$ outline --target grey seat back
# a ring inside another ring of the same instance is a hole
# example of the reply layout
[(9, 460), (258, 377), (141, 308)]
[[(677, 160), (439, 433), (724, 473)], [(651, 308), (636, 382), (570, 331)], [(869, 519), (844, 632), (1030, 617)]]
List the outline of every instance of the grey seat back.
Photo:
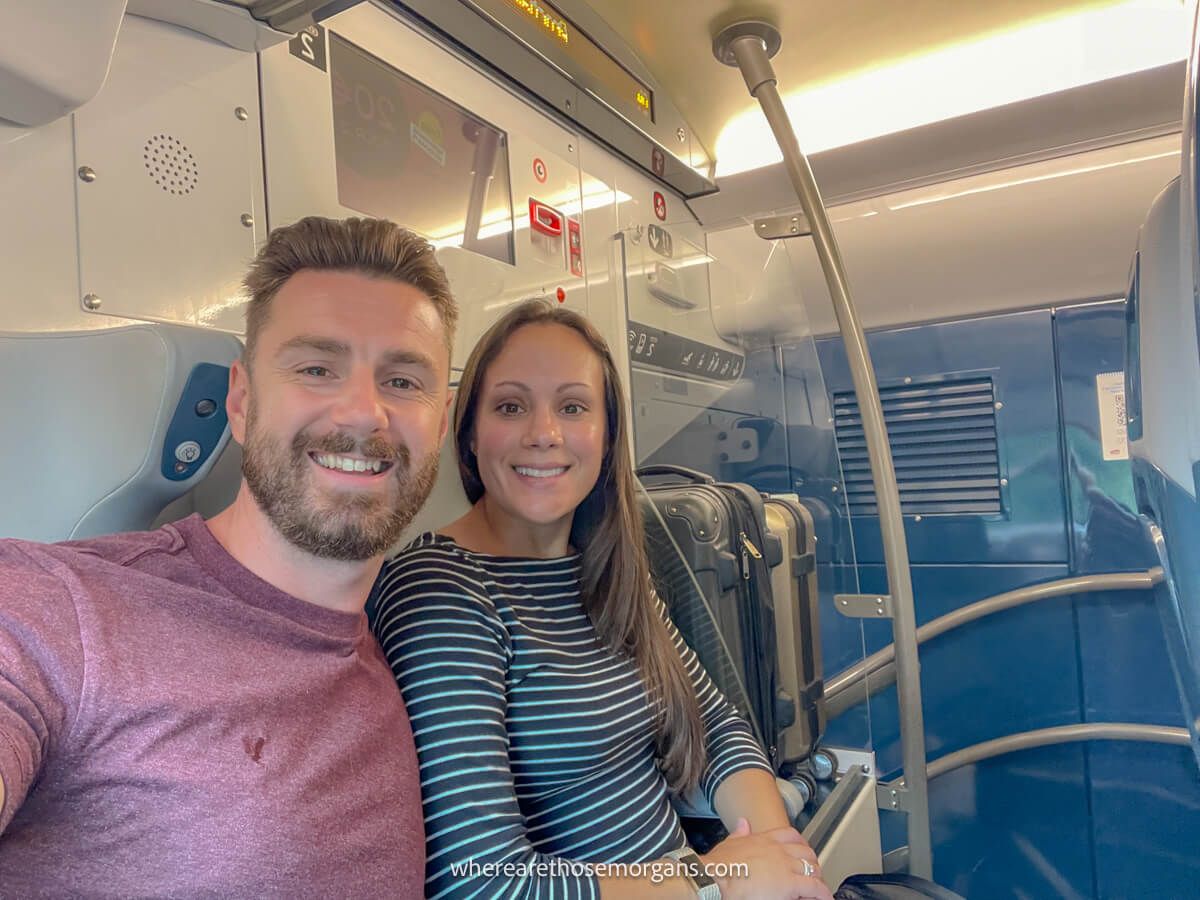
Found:
[(172, 325), (146, 324), (84, 332), (0, 333), (0, 477), (0, 536), (52, 541), (148, 528), (163, 509), (204, 480), (229, 441), (225, 406), (229, 366), (242, 352), (237, 337), (206, 329)]

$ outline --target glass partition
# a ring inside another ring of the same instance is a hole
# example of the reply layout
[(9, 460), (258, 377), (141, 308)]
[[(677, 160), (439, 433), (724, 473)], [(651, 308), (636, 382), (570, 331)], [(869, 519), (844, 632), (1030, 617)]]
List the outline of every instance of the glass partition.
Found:
[[(659, 471), (642, 479), (648, 489), (643, 504), (656, 579), (675, 621), (720, 686), (742, 710), (752, 709), (756, 685), (747, 682), (757, 670), (742, 657), (754, 643), (725, 609), (730, 602), (697, 546), (709, 538), (694, 522), (687, 531), (677, 520), (695, 512), (671, 507), (662, 496), (687, 497), (701, 474), (718, 482), (747, 484), (755, 495), (784, 498), (802, 506), (813, 519), (822, 671), (825, 682), (866, 658), (862, 620), (843, 618), (834, 608), (835, 593), (858, 593), (857, 571), (831, 410), (807, 308), (786, 245), (759, 240), (749, 224), (733, 233), (710, 235), (705, 248), (670, 227), (644, 223), (623, 229), (631, 394), (636, 458), (640, 469)], [(871, 749), (870, 711), (864, 684), (857, 703), (829, 720), (821, 743), (865, 750)], [(774, 603), (798, 603), (794, 595), (777, 586)]]

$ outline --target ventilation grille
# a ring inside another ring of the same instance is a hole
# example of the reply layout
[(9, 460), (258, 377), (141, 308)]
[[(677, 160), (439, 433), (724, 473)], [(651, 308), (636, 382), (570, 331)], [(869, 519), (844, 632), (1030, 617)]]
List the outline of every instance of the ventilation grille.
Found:
[[(899, 486), (903, 515), (997, 514), (1002, 511), (994, 387), (990, 376), (960, 380), (917, 383), (881, 389), (880, 394)], [(852, 515), (878, 515), (860, 412), (852, 391), (834, 394), (835, 427), (849, 508)]]
[(198, 168), (193, 155), (184, 143), (169, 134), (157, 134), (146, 141), (143, 150), (144, 165), (148, 174), (162, 190), (174, 195), (188, 195), (195, 189), (198, 183)]

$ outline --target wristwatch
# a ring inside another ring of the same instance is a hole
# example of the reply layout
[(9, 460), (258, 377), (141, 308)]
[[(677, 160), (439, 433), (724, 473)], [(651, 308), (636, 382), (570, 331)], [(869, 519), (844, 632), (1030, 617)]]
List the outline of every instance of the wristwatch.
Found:
[(680, 864), (679, 870), (689, 882), (695, 891), (699, 900), (720, 900), (721, 896), (720, 886), (705, 870), (703, 863), (691, 847), (685, 847), (666, 853), (666, 857), (674, 860)]

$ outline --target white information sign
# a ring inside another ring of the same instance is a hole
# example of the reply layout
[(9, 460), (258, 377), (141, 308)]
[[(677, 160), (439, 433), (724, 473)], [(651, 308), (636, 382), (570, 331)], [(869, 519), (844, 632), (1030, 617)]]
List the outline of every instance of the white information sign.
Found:
[(1124, 371), (1096, 374), (1096, 381), (1100, 426), (1100, 431), (1103, 459), (1109, 461), (1129, 459), (1127, 439)]

